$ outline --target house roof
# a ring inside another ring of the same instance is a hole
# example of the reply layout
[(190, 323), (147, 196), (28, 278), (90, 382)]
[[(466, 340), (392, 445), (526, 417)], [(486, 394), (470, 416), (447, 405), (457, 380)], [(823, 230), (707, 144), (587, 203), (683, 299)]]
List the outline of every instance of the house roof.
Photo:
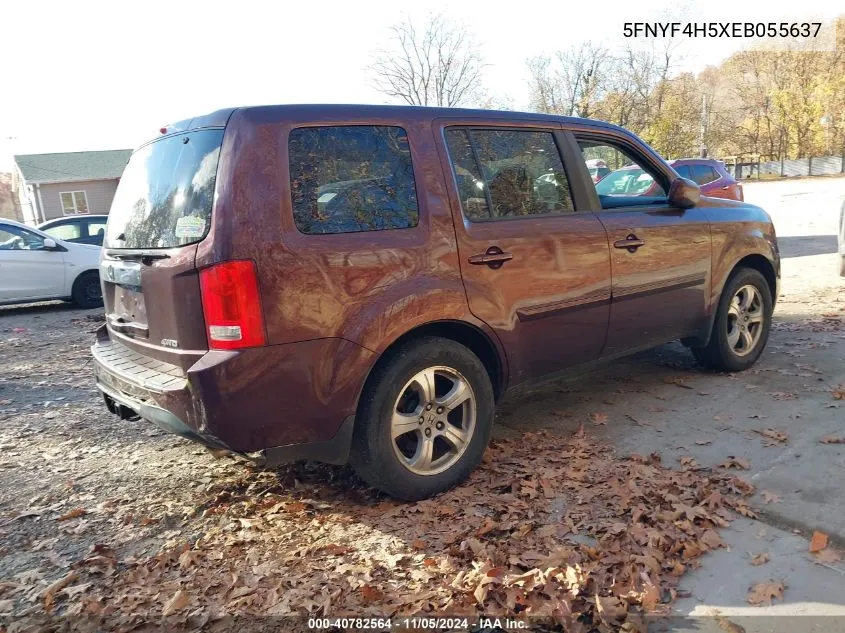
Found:
[(132, 152), (128, 149), (116, 150), (39, 154), (15, 155), (14, 159), (27, 183), (97, 180), (120, 178)]

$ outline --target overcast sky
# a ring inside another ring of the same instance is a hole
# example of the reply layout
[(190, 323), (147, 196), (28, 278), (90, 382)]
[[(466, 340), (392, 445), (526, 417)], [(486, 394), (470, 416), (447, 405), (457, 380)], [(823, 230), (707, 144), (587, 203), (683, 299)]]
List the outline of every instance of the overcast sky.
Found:
[[(0, 9), (3, 20), (0, 50), (4, 77), (0, 91), (0, 171), (9, 169), (11, 154), (135, 147), (166, 123), (228, 106), (275, 103), (388, 103), (372, 86), (366, 69), (377, 49), (388, 45), (388, 26), (408, 16), (422, 20), (428, 13), (441, 13), (471, 30), (487, 63), (484, 84), (491, 95), (508, 98), (516, 110), (528, 107), (526, 58), (558, 50), (586, 39), (600, 40), (613, 47), (626, 45), (622, 23), (665, 20), (668, 13), (681, 21), (766, 21), (828, 19), (837, 13), (834, 1), (712, 0), (697, 3), (661, 0), (443, 1), (439, 0), (277, 1), (150, 0), (122, 2), (7, 0)], [(736, 39), (683, 41), (684, 58), (677, 69), (698, 71), (727, 57), (742, 43)]]

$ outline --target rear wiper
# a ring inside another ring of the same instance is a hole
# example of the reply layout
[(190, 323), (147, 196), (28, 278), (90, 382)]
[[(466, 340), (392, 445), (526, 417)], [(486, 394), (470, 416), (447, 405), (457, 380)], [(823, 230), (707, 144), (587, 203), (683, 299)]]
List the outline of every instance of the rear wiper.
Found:
[(126, 260), (140, 259), (144, 262), (160, 259), (171, 258), (167, 253), (156, 252), (152, 252), (141, 250), (133, 250), (129, 249), (117, 251), (112, 251), (107, 249), (105, 254), (110, 257), (117, 259)]

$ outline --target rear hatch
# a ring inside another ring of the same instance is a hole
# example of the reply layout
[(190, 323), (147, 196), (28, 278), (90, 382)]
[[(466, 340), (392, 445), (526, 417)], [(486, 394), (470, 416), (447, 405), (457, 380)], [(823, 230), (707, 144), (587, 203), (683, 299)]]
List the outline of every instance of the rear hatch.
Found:
[(164, 135), (134, 152), (120, 181), (109, 215), (100, 268), (107, 323), (112, 340), (158, 360), (188, 369), (208, 348), (200, 290), (199, 276), (195, 266), (196, 249), (210, 229), (218, 161), (224, 132), (222, 128), (192, 130)]

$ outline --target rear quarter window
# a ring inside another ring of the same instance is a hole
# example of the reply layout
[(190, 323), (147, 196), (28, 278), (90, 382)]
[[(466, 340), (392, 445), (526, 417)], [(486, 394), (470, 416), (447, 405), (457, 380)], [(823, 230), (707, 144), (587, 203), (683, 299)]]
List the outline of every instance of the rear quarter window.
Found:
[(409, 144), (406, 132), (399, 126), (330, 126), (299, 128), (291, 131), (288, 142), (293, 215), (298, 231), (307, 234), (334, 234), (412, 228), (419, 224), (419, 212)]

